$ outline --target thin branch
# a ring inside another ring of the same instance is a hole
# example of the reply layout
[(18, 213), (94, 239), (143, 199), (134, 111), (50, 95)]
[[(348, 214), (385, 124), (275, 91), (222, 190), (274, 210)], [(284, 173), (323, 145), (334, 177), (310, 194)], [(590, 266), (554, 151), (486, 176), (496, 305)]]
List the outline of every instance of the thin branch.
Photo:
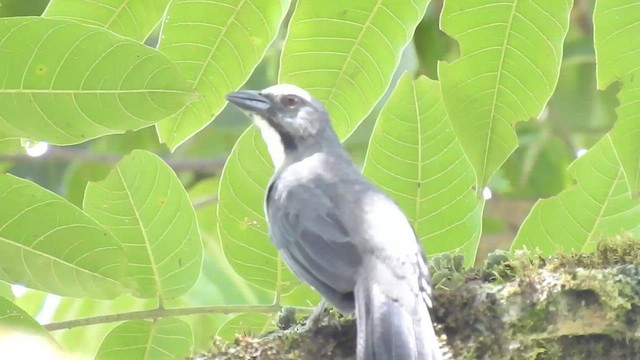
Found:
[[(89, 152), (79, 148), (70, 148), (56, 147), (52, 146), (45, 154), (39, 157), (32, 157), (24, 153), (14, 154), (0, 154), (0, 162), (26, 162), (31, 163), (54, 162), (80, 162), (98, 164), (114, 165), (121, 160), (124, 155), (120, 154), (106, 154)], [(220, 172), (226, 160), (226, 157), (214, 157), (216, 158), (196, 159), (188, 159), (162, 158), (175, 172), (192, 171), (201, 174), (215, 174)]]
[[(78, 327), (110, 323), (133, 320), (156, 319), (170, 317), (187, 316), (209, 314), (253, 313), (274, 314), (282, 311), (284, 307), (273, 304), (271, 305), (240, 305), (220, 306), (198, 307), (166, 309), (159, 308), (157, 309), (120, 313), (83, 318), (65, 321), (55, 322), (44, 325), (44, 328), (50, 331), (69, 329)], [(312, 309), (303, 307), (287, 307), (304, 314), (311, 313)]]
[(207, 206), (207, 205), (214, 204), (218, 202), (218, 198), (217, 194), (209, 196), (203, 198), (197, 199), (192, 202), (193, 203), (193, 207), (197, 210)]

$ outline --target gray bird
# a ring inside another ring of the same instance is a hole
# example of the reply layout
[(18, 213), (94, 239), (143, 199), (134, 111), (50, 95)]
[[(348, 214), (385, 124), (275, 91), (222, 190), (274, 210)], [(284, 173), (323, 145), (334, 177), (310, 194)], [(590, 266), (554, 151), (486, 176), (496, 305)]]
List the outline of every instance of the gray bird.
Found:
[(294, 274), (311, 286), (343, 313), (355, 312), (357, 321), (357, 359), (362, 360), (438, 360), (442, 357), (429, 313), (431, 291), (425, 257), (409, 221), (394, 201), (362, 176), (341, 144), (332, 127), (329, 115), (321, 102), (302, 89), (282, 83), (260, 91), (238, 91), (226, 95), (229, 101), (248, 113), (261, 132), (276, 169), (266, 192), (265, 206), (270, 236), (284, 261)]

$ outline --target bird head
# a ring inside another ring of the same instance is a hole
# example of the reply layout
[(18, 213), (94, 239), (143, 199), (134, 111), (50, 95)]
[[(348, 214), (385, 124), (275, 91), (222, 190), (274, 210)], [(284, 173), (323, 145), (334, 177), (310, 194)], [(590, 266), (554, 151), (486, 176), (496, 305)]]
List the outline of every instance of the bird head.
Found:
[(323, 146), (333, 145), (339, 143), (332, 127), (328, 113), (322, 103), (304, 90), (296, 86), (288, 84), (278, 84), (260, 91), (243, 90), (230, 93), (226, 96), (227, 100), (250, 115), (253, 121), (260, 129), (275, 166), (279, 167), (287, 156), (303, 155), (313, 151), (323, 150)]

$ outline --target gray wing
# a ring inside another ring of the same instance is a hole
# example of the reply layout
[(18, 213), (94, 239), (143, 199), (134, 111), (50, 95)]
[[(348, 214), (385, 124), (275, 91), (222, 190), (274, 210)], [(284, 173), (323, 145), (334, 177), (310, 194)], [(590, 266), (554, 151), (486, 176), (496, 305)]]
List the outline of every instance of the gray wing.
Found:
[(345, 221), (340, 214), (348, 200), (341, 196), (331, 193), (332, 189), (318, 190), (317, 186), (298, 185), (289, 189), (283, 195), (275, 194), (268, 207), (268, 214), (271, 236), (284, 261), (298, 277), (312, 286), (336, 307), (343, 311), (352, 311), (356, 272), (361, 262), (361, 256), (355, 244), (351, 241), (354, 231), (354, 226)]

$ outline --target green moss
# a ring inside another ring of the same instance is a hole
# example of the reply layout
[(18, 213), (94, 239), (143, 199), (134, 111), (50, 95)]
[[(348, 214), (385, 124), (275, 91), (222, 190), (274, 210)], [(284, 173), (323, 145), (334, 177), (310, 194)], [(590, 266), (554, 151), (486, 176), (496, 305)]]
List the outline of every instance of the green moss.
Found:
[[(640, 330), (640, 241), (625, 235), (601, 241), (593, 253), (564, 253), (545, 258), (537, 251), (496, 252), (489, 255), (484, 265), (479, 268), (463, 269), (464, 259), (459, 255), (442, 254), (430, 260), (434, 296), (434, 318), (438, 324), (438, 332), (445, 335), (449, 350), (457, 360), (478, 359), (505, 360), (557, 360), (597, 359), (616, 360), (640, 358), (640, 339), (636, 336)], [(231, 345), (215, 343), (209, 356), (201, 359), (343, 359), (353, 357), (356, 338), (354, 319), (338, 317), (314, 330), (307, 329), (300, 322), (292, 326), (291, 315), (280, 321), (283, 328), (260, 338), (240, 337)]]

